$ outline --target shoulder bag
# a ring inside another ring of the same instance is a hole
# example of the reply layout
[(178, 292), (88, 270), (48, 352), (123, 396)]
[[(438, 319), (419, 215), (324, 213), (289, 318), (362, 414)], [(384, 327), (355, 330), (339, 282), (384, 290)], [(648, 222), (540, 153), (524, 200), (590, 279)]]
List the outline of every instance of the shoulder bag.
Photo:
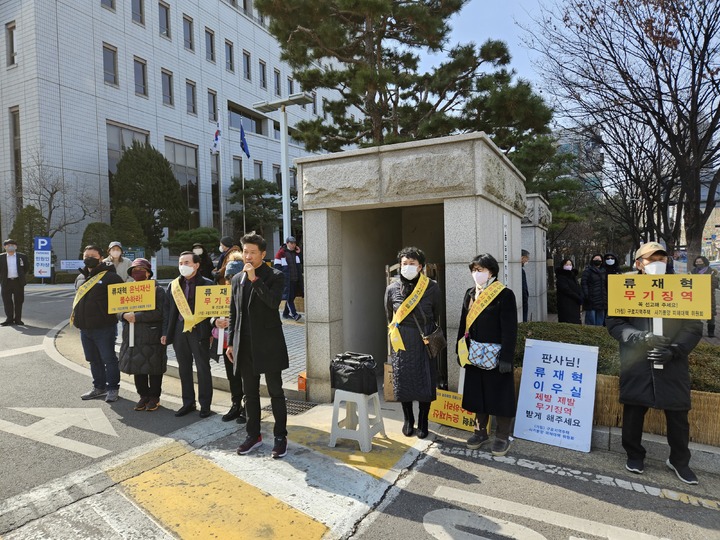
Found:
[[(420, 325), (414, 312), (412, 314), (415, 321), (422, 339), (429, 352), (430, 358), (437, 358), (443, 350), (447, 347), (447, 342), (442, 330), (437, 322), (435, 322), (435, 329), (430, 334), (425, 335)], [(425, 324), (426, 320), (425, 314), (421, 311)]]
[(470, 345), (468, 349), (468, 359), (471, 364), (476, 367), (487, 370), (494, 369), (498, 364), (501, 345), (496, 343), (485, 343), (479, 342), (469, 339)]

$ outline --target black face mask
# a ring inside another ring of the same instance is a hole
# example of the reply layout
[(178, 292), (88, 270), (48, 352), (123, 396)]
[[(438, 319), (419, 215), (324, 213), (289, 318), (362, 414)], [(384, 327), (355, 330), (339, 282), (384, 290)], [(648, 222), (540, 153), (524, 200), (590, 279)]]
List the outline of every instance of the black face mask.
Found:
[(600, 266), (602, 263), (602, 261), (600, 260), (593, 260), (592, 263), (595, 266)]
[(89, 257), (88, 258), (84, 258), (83, 263), (84, 261), (85, 266), (90, 269), (97, 267), (100, 262), (97, 258)]
[(695, 263), (694, 267), (695, 266), (697, 268), (701, 268), (705, 266), (704, 263)]

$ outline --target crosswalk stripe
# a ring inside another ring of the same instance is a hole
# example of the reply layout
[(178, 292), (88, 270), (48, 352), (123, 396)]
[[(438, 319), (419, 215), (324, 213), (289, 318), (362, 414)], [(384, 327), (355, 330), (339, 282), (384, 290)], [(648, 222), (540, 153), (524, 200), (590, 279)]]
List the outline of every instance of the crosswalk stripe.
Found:
[(43, 350), (45, 345), (35, 345), (21, 348), (11, 349), (0, 352), (0, 358), (16, 356), (20, 356), (26, 354)]

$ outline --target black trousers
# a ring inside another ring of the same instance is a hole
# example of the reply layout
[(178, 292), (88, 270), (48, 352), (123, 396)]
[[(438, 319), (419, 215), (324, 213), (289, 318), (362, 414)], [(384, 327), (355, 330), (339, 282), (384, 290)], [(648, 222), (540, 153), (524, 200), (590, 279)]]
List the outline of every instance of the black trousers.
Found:
[[(670, 447), (670, 461), (675, 466), (685, 466), (689, 464), (691, 454), (689, 448), (689, 432), (688, 411), (675, 411), (665, 410), (668, 443)], [(642, 406), (625, 404), (623, 410), (622, 445), (626, 452), (629, 459), (645, 459), (646, 451), (641, 443), (645, 414), (649, 408)]]
[[(259, 390), (260, 386), (260, 375), (255, 374), (250, 343), (250, 339), (241, 339), (239, 362), (245, 394), (245, 407), (247, 419), (246, 429), (247, 435), (256, 437), (261, 434), (260, 419), (261, 415)], [(282, 371), (272, 371), (264, 374), (268, 392), (271, 398), (271, 405), (275, 423), (273, 431), (275, 437), (287, 437), (287, 407), (282, 382)]]
[(173, 341), (173, 346), (176, 356), (181, 384), (183, 405), (195, 405), (195, 393), (193, 377), (193, 360), (194, 358), (197, 373), (198, 389), (198, 399), (201, 409), (210, 409), (213, 394), (213, 390), (210, 367), (210, 357), (209, 340), (201, 340), (197, 339), (198, 329), (186, 333), (182, 331), (184, 325), (179, 321), (176, 326)]
[(17, 279), (8, 279), (3, 282), (1, 295), (7, 320), (18, 322), (22, 320), (22, 307), (24, 300), (24, 287), (21, 283), (20, 279), (16, 278)]
[(244, 395), (241, 370), (239, 368), (236, 373), (233, 373), (234, 369), (234, 364), (228, 360), (226, 354), (223, 353), (224, 364), (227, 377), (229, 384), (232, 402), (235, 403), (241, 404)]
[(142, 397), (160, 398), (162, 387), (163, 374), (156, 375), (138, 374), (134, 374), (134, 381), (137, 393)]

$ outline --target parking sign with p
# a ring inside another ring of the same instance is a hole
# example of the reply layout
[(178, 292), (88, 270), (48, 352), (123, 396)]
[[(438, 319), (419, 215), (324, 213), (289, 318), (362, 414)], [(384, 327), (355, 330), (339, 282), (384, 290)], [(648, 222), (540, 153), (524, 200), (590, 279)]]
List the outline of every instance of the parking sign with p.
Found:
[(51, 251), (51, 237), (41, 237), (37, 236), (39, 237), (34, 237), (34, 251)]

